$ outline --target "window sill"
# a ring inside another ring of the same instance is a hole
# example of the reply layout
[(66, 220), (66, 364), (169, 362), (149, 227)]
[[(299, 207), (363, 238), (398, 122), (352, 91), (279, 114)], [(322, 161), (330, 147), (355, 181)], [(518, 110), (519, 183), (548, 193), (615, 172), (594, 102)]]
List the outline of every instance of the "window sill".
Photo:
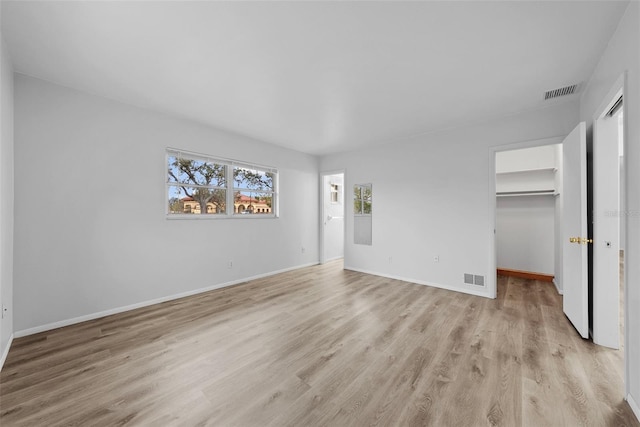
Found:
[(215, 215), (211, 214), (207, 215), (195, 214), (173, 214), (169, 215), (165, 215), (167, 220), (222, 220), (237, 219), (241, 220), (254, 219), (277, 219), (280, 217), (276, 215), (257, 214), (235, 215), (230, 216), (225, 214)]

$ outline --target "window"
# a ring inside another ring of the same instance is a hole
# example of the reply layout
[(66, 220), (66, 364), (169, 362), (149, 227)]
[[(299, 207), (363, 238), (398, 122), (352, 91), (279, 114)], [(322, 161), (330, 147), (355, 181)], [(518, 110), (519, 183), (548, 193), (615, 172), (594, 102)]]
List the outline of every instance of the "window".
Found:
[(166, 163), (167, 167), (166, 193), (167, 197), (167, 216), (184, 218), (219, 217), (243, 217), (250, 216), (275, 217), (277, 213), (277, 169), (254, 165), (171, 149), (167, 149)]
[(272, 209), (275, 191), (274, 193), (275, 172), (244, 166), (233, 166), (234, 199), (235, 203), (244, 206), (243, 210), (239, 212), (236, 210), (239, 214), (261, 214), (266, 213), (265, 209)]
[(330, 195), (331, 203), (335, 204), (339, 203), (339, 185), (337, 184), (330, 184)]
[[(212, 159), (190, 155), (182, 153), (168, 152), (167, 160), (168, 164), (167, 186), (168, 190), (169, 214), (213, 214), (225, 212), (227, 191), (227, 165)], [(181, 210), (180, 206), (185, 206)], [(213, 209), (214, 205), (218, 209)]]
[(354, 185), (354, 215), (371, 215), (372, 211), (372, 188), (370, 184), (364, 184), (360, 185)]
[(354, 187), (354, 244), (372, 245), (372, 184), (356, 184)]

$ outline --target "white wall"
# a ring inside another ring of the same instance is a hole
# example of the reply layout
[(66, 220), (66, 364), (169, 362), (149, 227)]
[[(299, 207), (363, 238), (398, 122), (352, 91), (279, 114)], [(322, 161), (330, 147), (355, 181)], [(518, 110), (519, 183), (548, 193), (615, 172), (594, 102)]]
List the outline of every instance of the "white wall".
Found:
[(526, 148), (503, 151), (496, 153), (496, 173), (503, 173), (521, 171), (525, 171), (548, 168), (557, 168), (557, 163), (556, 158), (557, 144)]
[[(626, 176), (625, 165), (625, 161), (624, 156), (620, 156), (619, 161), (619, 180), (620, 184), (619, 211), (621, 212), (625, 211), (624, 199), (622, 195), (625, 193), (625, 188), (626, 184), (625, 181)], [(619, 238), (620, 244), (620, 249), (623, 250), (625, 249), (625, 242), (626, 232), (625, 230), (626, 222), (622, 220), (620, 222), (620, 234)]]
[(5, 308), (4, 318), (0, 319), (0, 369), (3, 363), (3, 357), (7, 351), (13, 331), (13, 230), (14, 221), (13, 206), (14, 190), (13, 163), (14, 159), (13, 126), (13, 70), (8, 51), (0, 34), (0, 171), (0, 309)]
[[(21, 334), (86, 316), (285, 269), (318, 262), (318, 160), (314, 157), (164, 115), (115, 102), (21, 75), (15, 74), (15, 328)], [(213, 220), (166, 220), (165, 215), (166, 146), (278, 167), (280, 174), (280, 219), (252, 218)], [(233, 269), (226, 268), (229, 260), (233, 260)]]
[(556, 146), (556, 162), (559, 169), (555, 176), (555, 186), (556, 190), (559, 194), (559, 196), (555, 198), (555, 216), (554, 225), (555, 241), (554, 264), (554, 283), (560, 293), (563, 293), (563, 284), (562, 280), (563, 274), (563, 204), (563, 196), (564, 192), (563, 185), (563, 173), (560, 171), (563, 164), (563, 148), (561, 143)]
[(580, 119), (586, 121), (591, 128), (594, 116), (598, 107), (622, 73), (627, 72), (627, 89), (624, 105), (627, 121), (625, 155), (627, 160), (626, 179), (627, 186), (626, 191), (627, 209), (626, 216), (627, 224), (625, 241), (626, 245), (627, 272), (626, 283), (628, 290), (628, 321), (625, 327), (625, 334), (628, 338), (627, 346), (628, 352), (628, 376), (629, 402), (640, 419), (640, 344), (640, 299), (640, 263), (636, 262), (640, 257), (640, 121), (636, 118), (640, 117), (640, 6), (638, 2), (631, 1), (617, 29), (585, 89), (580, 104)]
[[(490, 147), (512, 143), (566, 135), (577, 123), (577, 103), (569, 102), (549, 108), (507, 117), (503, 119), (449, 131), (418, 136), (377, 148), (327, 156), (321, 160), (321, 169), (328, 170), (346, 169), (346, 189), (352, 188), (354, 183), (373, 183), (373, 246), (353, 245), (353, 205), (347, 201), (345, 256), (345, 266), (349, 268), (488, 296), (488, 288), (463, 284), (463, 273), (486, 275), (488, 281), (495, 281), (493, 256), (488, 249), (493, 238), (493, 219), (490, 215), (490, 192), (488, 183), (496, 178), (489, 173)], [(439, 256), (439, 262), (433, 262), (434, 256)]]
[(555, 196), (523, 196), (521, 197), (497, 197), (496, 218), (497, 268), (520, 270), (554, 276)]

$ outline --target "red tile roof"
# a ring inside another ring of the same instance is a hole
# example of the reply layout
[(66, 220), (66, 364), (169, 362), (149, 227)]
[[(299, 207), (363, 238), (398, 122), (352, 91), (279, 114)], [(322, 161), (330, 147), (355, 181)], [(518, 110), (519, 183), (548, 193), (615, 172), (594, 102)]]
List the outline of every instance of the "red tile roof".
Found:
[[(260, 203), (264, 203), (257, 199), (248, 197), (249, 196), (241, 195), (237, 197), (236, 196), (235, 201), (236, 203), (240, 202), (244, 202), (255, 203), (255, 204)], [(192, 197), (186, 196), (180, 199), (180, 200), (184, 202), (188, 202), (195, 201)]]

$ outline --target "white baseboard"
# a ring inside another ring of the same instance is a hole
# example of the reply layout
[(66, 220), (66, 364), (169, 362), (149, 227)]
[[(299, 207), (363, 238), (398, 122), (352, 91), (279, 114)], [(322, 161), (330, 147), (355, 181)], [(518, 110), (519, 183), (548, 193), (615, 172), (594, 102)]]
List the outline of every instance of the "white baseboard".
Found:
[(640, 421), (640, 408), (633, 398), (630, 394), (628, 394), (626, 399), (638, 421)]
[(296, 266), (231, 281), (168, 296), (124, 306), (77, 317), (47, 324), (15, 332), (14, 334), (15, 338), (23, 337), (59, 328), (124, 312), (152, 305), (187, 297), (253, 280), (319, 264), (317, 262), (313, 262)]
[(558, 285), (554, 279), (552, 282), (555, 286), (558, 293), (558, 294), (563, 295), (563, 291), (558, 287)]
[(485, 286), (484, 291), (463, 287), (457, 287), (430, 282), (428, 282), (416, 279), (393, 275), (361, 269), (345, 265), (344, 269), (387, 278), (433, 287), (452, 291), (459, 292), (481, 297), (490, 298), (489, 293)]
[(0, 359), (0, 371), (1, 371), (3, 367), (7, 357), (12, 344), (12, 342), (14, 338), (14, 334), (11, 334), (8, 341), (6, 346)]

